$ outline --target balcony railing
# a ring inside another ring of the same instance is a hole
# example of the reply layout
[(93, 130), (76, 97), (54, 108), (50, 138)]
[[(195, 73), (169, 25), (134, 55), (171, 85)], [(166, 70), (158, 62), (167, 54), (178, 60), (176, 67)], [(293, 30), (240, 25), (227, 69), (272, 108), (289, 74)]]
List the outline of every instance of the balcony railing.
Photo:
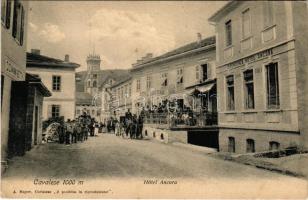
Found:
[(169, 113), (149, 113), (145, 114), (144, 123), (147, 124), (151, 124), (164, 125), (164, 126), (172, 128), (177, 127), (204, 127), (208, 126), (217, 125), (217, 112), (193, 112), (189, 114), (187, 113), (175, 113), (177, 114)]

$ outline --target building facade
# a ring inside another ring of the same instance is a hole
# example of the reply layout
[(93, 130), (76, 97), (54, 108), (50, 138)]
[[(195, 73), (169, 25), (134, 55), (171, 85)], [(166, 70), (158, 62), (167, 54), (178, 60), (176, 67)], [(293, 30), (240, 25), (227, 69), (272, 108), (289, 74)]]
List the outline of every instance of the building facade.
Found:
[(10, 119), (10, 108), (12, 107), (11, 100), (11, 92), (16, 90), (12, 84), (13, 83), (19, 81), (25, 81), (26, 73), (26, 48), (27, 28), (26, 24), (28, 23), (28, 6), (29, 2), (25, 1), (16, 1), (2, 0), (1, 3), (1, 114), (1, 158), (2, 172), (7, 163), (8, 146)]
[(219, 125), (220, 129), (219, 138), (220, 151), (226, 151), (238, 153), (248, 153), (265, 151), (301, 145), (307, 142), (307, 121), (301, 113), (306, 109), (304, 101), (308, 99), (302, 95), (308, 88), (301, 84), (306, 82), (303, 73), (307, 75), (307, 44), (304, 48), (301, 42), (307, 43), (307, 22), (302, 22), (307, 16), (307, 7), (303, 2), (247, 1), (233, 1), (228, 3), (208, 20), (216, 26), (217, 88), (218, 92)]
[(216, 75), (215, 66), (215, 37), (211, 37), (204, 39), (198, 38), (198, 41), (186, 45), (157, 57), (152, 58), (152, 54), (149, 54), (133, 65), (132, 72), (132, 105), (133, 113), (138, 113), (142, 107), (157, 105), (163, 100), (172, 98), (180, 100), (180, 104), (189, 106), (197, 110), (197, 100), (193, 102), (191, 99), (191, 93), (196, 89), (204, 90), (205, 93), (214, 87), (200, 88), (204, 85), (208, 85), (207, 82), (211, 84), (211, 81), (215, 82)]
[(46, 120), (49, 118), (51, 118), (63, 116), (65, 120), (68, 119), (75, 119), (75, 69), (79, 67), (80, 65), (69, 61), (69, 57), (70, 56), (66, 55), (64, 60), (61, 60), (41, 55), (39, 50), (32, 50), (32, 52), (27, 54), (27, 72), (32, 73), (30, 74), (38, 75), (46, 86), (53, 94), (49, 97), (44, 99), (43, 106), (43, 119)]
[(92, 97), (89, 93), (83, 92), (76, 92), (76, 117), (78, 117), (84, 113), (84, 112), (91, 116), (93, 118), (98, 122), (101, 122), (101, 99), (96, 99)]
[(111, 105), (109, 108), (109, 115), (114, 117), (118, 119), (119, 120), (121, 116), (125, 116), (125, 114), (128, 110), (128, 108), (131, 112), (132, 108), (132, 98), (131, 100), (132, 92), (131, 93), (132, 85), (132, 80), (130, 76), (129, 76), (124, 79), (113, 84), (110, 88), (110, 90), (111, 94), (109, 98), (110, 99), (109, 101)]
[[(147, 111), (164, 104), (171, 109), (162, 112), (150, 111), (144, 122), (143, 136), (150, 138), (154, 138), (166, 142), (179, 142), (196, 144), (198, 145), (218, 148), (218, 130), (216, 126), (217, 122), (217, 114), (216, 116), (216, 122), (213, 117), (217, 110), (216, 91), (216, 67), (215, 63), (216, 57), (215, 50), (216, 46), (214, 37), (202, 39), (199, 33), (197, 41), (191, 43), (173, 50), (157, 57), (152, 57), (151, 53), (136, 62), (132, 68), (132, 113), (139, 115), (143, 107)], [(170, 110), (179, 109), (176, 113)], [(182, 119), (186, 116), (190, 121)], [(171, 108), (175, 104), (175, 107)]]

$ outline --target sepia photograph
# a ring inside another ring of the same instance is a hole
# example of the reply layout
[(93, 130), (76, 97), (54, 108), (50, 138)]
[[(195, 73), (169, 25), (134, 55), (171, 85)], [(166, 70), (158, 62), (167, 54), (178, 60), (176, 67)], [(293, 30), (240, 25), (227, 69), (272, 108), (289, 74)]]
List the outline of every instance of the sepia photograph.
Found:
[(60, 199), (308, 199), (308, 1), (157, 1), (1, 0), (1, 198)]

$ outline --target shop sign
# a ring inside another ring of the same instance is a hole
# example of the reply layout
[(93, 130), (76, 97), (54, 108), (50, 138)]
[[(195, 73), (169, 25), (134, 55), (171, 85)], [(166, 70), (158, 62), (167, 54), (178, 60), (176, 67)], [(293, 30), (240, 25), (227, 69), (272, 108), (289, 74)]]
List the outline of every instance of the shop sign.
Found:
[(247, 63), (255, 62), (271, 55), (272, 55), (272, 49), (269, 49), (262, 51), (242, 59), (236, 61), (228, 64), (225, 66), (229, 67), (233, 67), (243, 65)]
[(5, 63), (4, 69), (6, 74), (14, 80), (19, 81), (24, 81), (25, 79), (25, 72), (24, 72), (19, 69), (18, 68), (16, 64), (7, 58), (5, 58), (4, 63), (5, 61), (4, 65)]

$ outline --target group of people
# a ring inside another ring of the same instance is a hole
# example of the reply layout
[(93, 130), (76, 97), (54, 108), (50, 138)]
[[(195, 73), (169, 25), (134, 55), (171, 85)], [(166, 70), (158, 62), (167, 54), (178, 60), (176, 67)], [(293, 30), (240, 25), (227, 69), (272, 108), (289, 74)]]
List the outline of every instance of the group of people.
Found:
[(94, 136), (100, 132), (102, 128), (100, 124), (95, 121), (96, 120), (89, 115), (88, 116), (85, 112), (77, 118), (73, 120), (67, 119), (63, 126), (60, 127), (62, 130), (59, 131), (59, 143), (64, 144), (68, 144), (77, 143), (78, 141), (82, 142), (88, 139), (88, 136)]
[(131, 113), (129, 109), (128, 110), (125, 114), (125, 116), (120, 117), (120, 120), (111, 118), (107, 123), (107, 128), (108, 132), (113, 131), (114, 131), (115, 135), (117, 136), (121, 136), (124, 138), (137, 139), (141, 139), (143, 138), (142, 133), (143, 125), (143, 121), (144, 115), (141, 113), (138, 118), (137, 115)]

